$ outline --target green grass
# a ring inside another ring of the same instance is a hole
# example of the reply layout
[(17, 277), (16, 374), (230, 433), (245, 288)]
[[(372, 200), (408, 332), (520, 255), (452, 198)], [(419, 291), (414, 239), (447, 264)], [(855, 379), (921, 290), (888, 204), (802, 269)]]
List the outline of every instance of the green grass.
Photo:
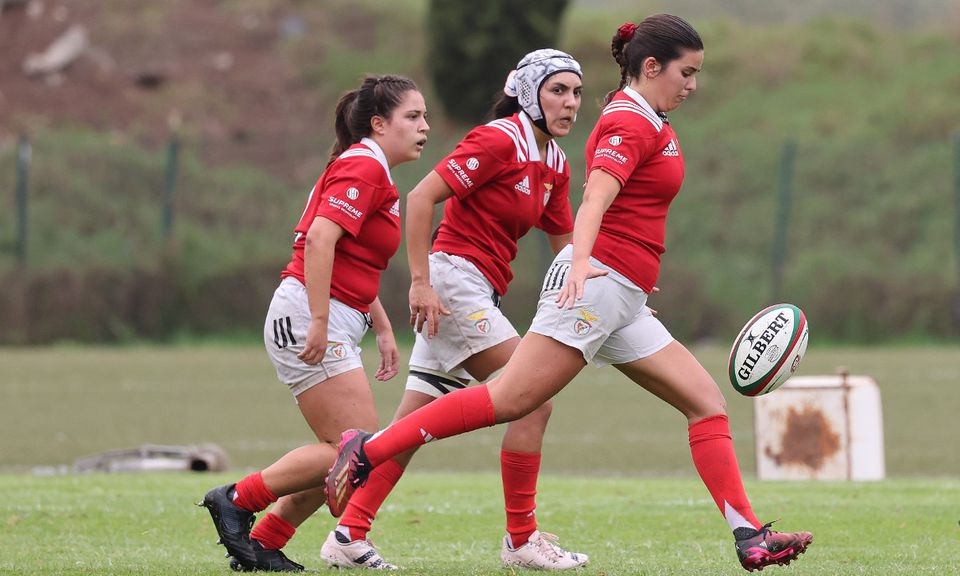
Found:
[[(72, 463), (76, 458), (104, 450), (136, 446), (142, 443), (175, 444), (218, 443), (229, 453), (236, 468), (264, 467), (286, 451), (313, 439), (284, 386), (279, 384), (262, 347), (201, 344), (190, 346), (0, 348), (0, 470), (14, 471)], [(544, 448), (544, 470), (555, 473), (679, 476), (693, 474), (684, 419), (666, 404), (627, 381), (616, 370), (588, 368), (557, 397)], [(807, 352), (799, 374), (834, 374), (839, 366), (877, 379), (883, 402), (887, 468), (889, 476), (960, 476), (960, 454), (947, 439), (960, 437), (960, 421), (954, 416), (960, 401), (960, 368), (955, 347), (812, 348)], [(414, 465), (423, 470), (496, 471), (502, 426), (433, 444), (418, 455)], [(748, 476), (755, 471), (752, 400), (733, 393), (724, 377), (727, 349), (715, 347), (695, 347), (694, 352), (719, 383), (728, 401), (732, 429), (742, 468)], [(381, 422), (389, 421), (402, 393), (405, 371), (392, 381), (372, 384)], [(375, 346), (367, 342), (365, 366), (375, 366)], [(400, 356), (407, 359), (409, 351), (405, 346)]]
[[(259, 347), (196, 344), (176, 347), (136, 346), (117, 348), (69, 347), (0, 350), (0, 471), (0, 533), (3, 537), (0, 574), (229, 574), (206, 512), (191, 505), (210, 487), (236, 479), (310, 439), (309, 432)], [(883, 394), (888, 480), (874, 483), (760, 482), (754, 479), (752, 401), (726, 391), (736, 445), (754, 510), (764, 520), (783, 518), (780, 528), (813, 530), (815, 546), (785, 573), (821, 575), (957, 574), (960, 500), (960, 461), (952, 439), (960, 437), (955, 407), (960, 404), (960, 371), (954, 347), (827, 348), (814, 346), (800, 367), (803, 374), (833, 373), (838, 366), (877, 378)], [(546, 440), (537, 514), (543, 528), (561, 534), (565, 545), (592, 555), (586, 575), (741, 574), (725, 525), (690, 463), (684, 422), (671, 408), (625, 381), (615, 370), (588, 369), (558, 397)], [(374, 536), (389, 559), (403, 565), (410, 574), (504, 574), (497, 562), (503, 517), (497, 467), (500, 430), (493, 428), (432, 444), (419, 453), (410, 472), (383, 509)], [(218, 442), (233, 457), (234, 469), (226, 474), (33, 475), (12, 473), (37, 467), (49, 473), (83, 455), (147, 442), (175, 444)], [(319, 568), (319, 545), (334, 522), (323, 512), (307, 522), (287, 549), (292, 558)], [(390, 417), (402, 390), (403, 374), (392, 382), (373, 384), (382, 422)], [(696, 354), (722, 385), (726, 349), (698, 346)]]
[[(232, 475), (165, 474), (61, 477), (0, 476), (0, 523), (4, 537), (4, 552), (0, 557), (0, 574), (230, 574), (206, 511), (193, 505), (209, 487), (235, 479)], [(957, 510), (960, 503), (960, 482), (953, 480), (903, 480), (866, 484), (820, 483), (747, 483), (757, 512), (763, 518), (784, 517), (779, 527), (814, 531), (815, 541), (807, 553), (787, 569), (771, 569), (772, 574), (811, 575), (941, 575), (957, 573)], [(565, 546), (591, 554), (591, 565), (579, 573), (585, 576), (618, 575), (741, 574), (726, 526), (698, 479), (583, 478), (548, 475), (541, 479), (538, 496), (538, 517), (542, 528), (559, 533)], [(498, 565), (499, 541), (503, 533), (503, 516), (498, 476), (487, 473), (435, 474), (411, 473), (402, 481), (381, 512), (373, 534), (387, 559), (404, 567), (406, 574), (443, 575), (510, 574)], [(312, 568), (321, 568), (319, 546), (335, 522), (322, 511), (304, 524), (287, 548), (288, 555)]]

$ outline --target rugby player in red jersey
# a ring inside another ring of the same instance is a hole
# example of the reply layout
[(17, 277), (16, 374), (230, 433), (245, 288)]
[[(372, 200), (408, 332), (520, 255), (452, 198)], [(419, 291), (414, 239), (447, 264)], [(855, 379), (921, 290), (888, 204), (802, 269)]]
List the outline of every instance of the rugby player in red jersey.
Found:
[(678, 140), (665, 114), (679, 107), (696, 89), (696, 76), (703, 64), (703, 44), (697, 32), (682, 18), (663, 14), (620, 27), (612, 40), (612, 52), (621, 69), (620, 87), (612, 93), (588, 142), (586, 153), (588, 175), (583, 202), (577, 213), (572, 245), (560, 252), (549, 270), (533, 324), (500, 376), (488, 384), (451, 393), (374, 434), (350, 430), (343, 435), (339, 457), (327, 480), (327, 492), (344, 501), (382, 462), (428, 441), (523, 417), (555, 395), (579, 373), (588, 361), (613, 365), (627, 377), (677, 409), (687, 419), (689, 442), (695, 467), (731, 529), (740, 564), (749, 571), (773, 564), (786, 564), (804, 552), (813, 539), (809, 532), (779, 533), (757, 520), (745, 493), (732, 442), (723, 396), (715, 382), (689, 351), (651, 314), (645, 303), (659, 272), (667, 208), (681, 187), (684, 171)]
[[(581, 66), (568, 54), (547, 48), (526, 54), (510, 74), (491, 115), (496, 119), (471, 131), (408, 195), (406, 222), (407, 253), (412, 277), (410, 292), (411, 321), (417, 332), (406, 390), (395, 417), (400, 418), (454, 390), (465, 388), (471, 379), (482, 382), (501, 370), (520, 341), (518, 334), (498, 305), (513, 276), (510, 266), (518, 251), (517, 241), (535, 226), (545, 232), (555, 253), (568, 244), (574, 227), (569, 198), (569, 167), (563, 152), (553, 139), (569, 134), (581, 103)], [(543, 437), (552, 406), (547, 401), (527, 415), (510, 424), (504, 436), (500, 458), (508, 529), (502, 543), (501, 560), (506, 565), (543, 569), (574, 569), (587, 563), (588, 556), (560, 549), (554, 536), (539, 531), (535, 511), (535, 497)], [(412, 450), (384, 463), (373, 472), (364, 488), (354, 494), (335, 531), (331, 532), (320, 553), (330, 566), (365, 567), (380, 557), (366, 538), (374, 517), (413, 455)], [(445, 203), (444, 216), (431, 247), (431, 225), (435, 205)]]
[[(232, 566), (238, 570), (297, 571), (304, 569), (280, 552), (300, 524), (325, 502), (322, 479), (337, 455), (336, 444), (343, 430), (359, 426), (375, 427), (378, 421), (369, 384), (361, 363), (359, 343), (369, 326), (376, 332), (381, 361), (374, 378), (387, 381), (398, 373), (399, 357), (391, 326), (377, 295), (380, 276), (401, 242), (400, 199), (390, 173), (393, 166), (419, 158), (429, 131), (424, 100), (413, 80), (397, 76), (366, 77), (360, 87), (345, 94), (337, 104), (335, 126), (337, 138), (326, 170), (311, 192), (295, 232), (292, 256), (271, 302), (264, 328), (264, 342), (279, 379), (291, 389), (303, 416), (317, 437), (317, 443), (294, 449), (263, 470), (207, 493), (201, 504), (209, 509), (222, 543), (233, 558)], [(275, 504), (250, 533), (253, 514)]]

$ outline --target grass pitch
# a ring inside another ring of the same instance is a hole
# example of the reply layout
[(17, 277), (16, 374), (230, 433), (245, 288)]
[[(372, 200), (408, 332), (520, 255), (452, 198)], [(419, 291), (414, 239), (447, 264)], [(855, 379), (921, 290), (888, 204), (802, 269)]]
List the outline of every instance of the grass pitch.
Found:
[[(258, 346), (0, 349), (0, 501), (0, 574), (230, 574), (206, 510), (193, 506), (210, 487), (237, 479), (248, 470), (267, 465), (284, 452), (310, 440), (310, 432)], [(701, 347), (694, 351), (726, 392), (736, 446), (754, 509), (762, 520), (782, 519), (776, 529), (813, 531), (813, 547), (789, 568), (769, 567), (763, 574), (876, 575), (960, 574), (960, 455), (954, 439), (959, 438), (960, 370), (955, 347), (923, 348), (811, 348), (800, 368), (803, 374), (833, 373), (839, 365), (878, 379), (883, 399), (888, 481), (874, 483), (791, 483), (754, 481), (752, 401), (729, 391), (723, 377), (726, 349)], [(537, 513), (543, 529), (560, 534), (563, 546), (590, 554), (591, 563), (582, 576), (742, 574), (726, 525), (691, 466), (684, 419), (663, 403), (629, 383), (615, 371), (589, 368), (558, 396), (546, 439)], [(372, 534), (387, 559), (406, 568), (406, 574), (444, 575), (509, 574), (497, 562), (504, 523), (497, 457), (502, 430), (495, 428), (432, 444), (419, 452), (411, 470), (388, 500)], [(145, 444), (219, 443), (232, 457), (235, 467), (231, 474), (148, 474), (45, 477), (19, 473), (38, 469), (53, 473), (91, 452)], [(292, 559), (322, 570), (318, 549), (335, 522), (323, 510), (303, 525), (287, 550)], [(382, 422), (389, 419), (403, 388), (403, 374), (390, 383), (373, 383)]]
[[(263, 468), (285, 452), (314, 439), (287, 391), (278, 381), (261, 346), (197, 346), (104, 348), (100, 347), (0, 348), (0, 472), (28, 471), (37, 466), (69, 465), (79, 457), (105, 450), (134, 447), (144, 443), (165, 444), (219, 443), (230, 455), (235, 468)], [(557, 396), (544, 445), (543, 470), (554, 473), (674, 476), (696, 474), (690, 461), (685, 419), (677, 412), (612, 369), (587, 368)], [(952, 439), (960, 438), (960, 418), (955, 417), (960, 401), (960, 365), (956, 346), (881, 348), (810, 348), (800, 367), (800, 375), (833, 374), (839, 366), (877, 379), (882, 395), (888, 476), (960, 477), (960, 453)], [(497, 471), (502, 425), (440, 442), (419, 452), (413, 463), (419, 471)], [(692, 349), (725, 393), (738, 458), (746, 476), (755, 473), (753, 400), (734, 393), (724, 376), (728, 348), (699, 347)], [(389, 422), (403, 392), (405, 369), (389, 383), (371, 382), (382, 424)], [(376, 366), (376, 346), (365, 345), (365, 366)], [(409, 358), (409, 350), (401, 350), (401, 359)]]
[[(207, 512), (193, 505), (209, 487), (235, 479), (235, 475), (173, 474), (64, 476), (40, 478), (24, 475), (0, 475), (0, 527), (4, 540), (0, 574), (231, 574)], [(764, 574), (817, 575), (945, 575), (958, 573), (960, 482), (953, 480), (899, 480), (868, 484), (747, 482), (756, 511), (764, 519), (783, 518), (780, 529), (809, 529), (816, 535), (811, 549), (790, 566), (765, 568)], [(590, 566), (577, 573), (583, 576), (630, 575), (745, 575), (737, 562), (730, 535), (708, 493), (697, 479), (547, 477), (541, 479), (538, 501), (538, 518), (542, 529), (558, 533), (566, 547), (591, 554)], [(499, 545), (504, 523), (498, 475), (486, 473), (435, 474), (413, 472), (403, 479), (384, 507), (372, 533), (386, 559), (405, 568), (403, 573), (444, 576), (512, 573), (499, 565)], [(335, 522), (323, 509), (303, 525), (286, 549), (290, 558), (325, 572), (318, 549)]]

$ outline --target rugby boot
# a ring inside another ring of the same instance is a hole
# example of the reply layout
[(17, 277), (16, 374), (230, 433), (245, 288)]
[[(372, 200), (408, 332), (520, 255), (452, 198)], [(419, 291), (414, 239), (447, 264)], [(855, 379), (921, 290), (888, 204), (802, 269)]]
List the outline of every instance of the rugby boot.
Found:
[(578, 568), (588, 564), (589, 558), (586, 554), (566, 551), (557, 544), (559, 538), (555, 535), (535, 530), (526, 543), (516, 548), (511, 548), (507, 536), (502, 540), (501, 559), (504, 566), (543, 570), (562, 570)]
[(227, 551), (241, 567), (252, 569), (256, 567), (257, 558), (251, 543), (250, 534), (255, 518), (254, 513), (237, 507), (232, 501), (229, 495), (235, 489), (235, 484), (229, 484), (210, 490), (199, 504), (208, 509), (219, 536), (218, 543), (223, 545)]
[(372, 467), (363, 450), (363, 445), (372, 434), (356, 429), (349, 429), (342, 433), (337, 459), (326, 477), (324, 489), (328, 508), (333, 517), (340, 517), (354, 491), (359, 487), (365, 484)]
[(774, 564), (786, 565), (803, 553), (812, 542), (812, 534), (808, 532), (784, 533), (770, 530), (772, 522), (762, 526), (760, 530), (745, 527), (737, 528), (734, 532), (736, 550), (741, 564), (745, 569), (751, 572), (755, 569), (761, 570), (766, 566)]
[(351, 541), (347, 538), (334, 530), (330, 532), (321, 549), (321, 556), (330, 568), (355, 568), (377, 570), (398, 570), (397, 566), (387, 563), (382, 557), (373, 544), (368, 539)]
[(254, 566), (245, 566), (235, 559), (231, 560), (230, 566), (234, 571), (243, 572), (259, 571), (268, 572), (299, 572), (305, 570), (304, 566), (291, 560), (279, 549), (265, 549), (259, 541), (255, 539), (251, 539), (251, 545), (257, 560)]

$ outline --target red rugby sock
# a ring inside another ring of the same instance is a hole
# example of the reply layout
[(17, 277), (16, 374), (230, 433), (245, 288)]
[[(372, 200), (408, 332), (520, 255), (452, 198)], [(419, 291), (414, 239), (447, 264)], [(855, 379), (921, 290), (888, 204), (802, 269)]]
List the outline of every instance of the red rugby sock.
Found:
[(689, 427), (689, 441), (694, 462), (699, 474), (731, 529), (749, 526), (758, 530), (761, 525), (752, 510), (744, 489), (726, 415), (721, 414), (698, 421)]
[(271, 512), (266, 514), (256, 525), (250, 535), (254, 539), (258, 540), (265, 549), (279, 549), (283, 548), (296, 532), (296, 528), (281, 517)]
[(253, 512), (258, 512), (268, 507), (272, 503), (278, 499), (265, 485), (263, 481), (261, 472), (257, 472), (247, 476), (237, 483), (235, 487), (236, 494), (233, 499), (233, 503), (240, 508)]
[(375, 435), (364, 444), (364, 452), (372, 465), (376, 466), (412, 448), (420, 446), (435, 439), (440, 439), (496, 424), (493, 406), (486, 384), (452, 392), (430, 403), (395, 422)]
[(537, 482), (541, 460), (541, 453), (524, 453), (501, 450), (501, 470), (504, 494), (507, 525), (507, 531), (514, 549), (518, 548), (526, 543), (531, 535), (537, 528), (535, 513), (535, 499)]
[(376, 468), (370, 473), (367, 483), (362, 487), (357, 489), (351, 498), (339, 521), (339, 525), (349, 528), (350, 537), (351, 541), (365, 540), (378, 511), (384, 501), (402, 476), (404, 469), (396, 461), (391, 459)]

